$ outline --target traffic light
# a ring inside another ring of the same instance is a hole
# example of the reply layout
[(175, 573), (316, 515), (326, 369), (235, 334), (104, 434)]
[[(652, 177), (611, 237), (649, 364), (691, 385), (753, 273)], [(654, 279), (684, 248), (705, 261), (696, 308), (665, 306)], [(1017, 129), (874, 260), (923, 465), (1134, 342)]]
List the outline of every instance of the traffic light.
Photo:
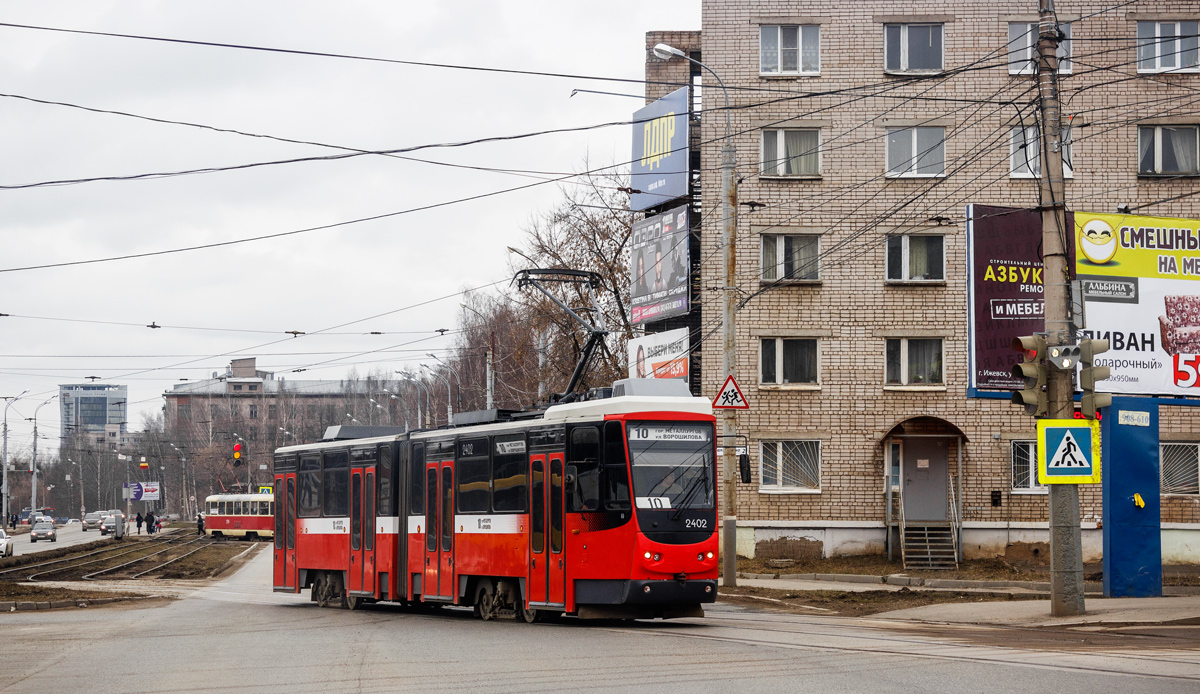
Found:
[(1024, 352), (1025, 361), (1013, 367), (1012, 373), (1014, 377), (1023, 379), (1024, 385), (1022, 390), (1013, 392), (1011, 403), (1023, 405), (1027, 414), (1037, 417), (1045, 416), (1048, 411), (1048, 398), (1045, 388), (1047, 381), (1047, 369), (1045, 361), (1047, 357), (1047, 346), (1044, 338), (1036, 335), (1013, 338), (1012, 349)]
[(1080, 359), (1081, 347), (1077, 344), (1071, 345), (1062, 345), (1052, 346), (1048, 348), (1048, 361), (1053, 365), (1060, 370), (1073, 371)]
[(1110, 378), (1111, 369), (1107, 366), (1094, 366), (1096, 355), (1109, 351), (1109, 341), (1102, 339), (1084, 339), (1080, 345), (1080, 360), (1082, 365), (1080, 375), (1080, 383), (1082, 391), (1081, 404), (1081, 411), (1084, 418), (1095, 419), (1097, 414), (1097, 410), (1111, 405), (1113, 397), (1109, 394), (1095, 393), (1096, 382)]
[(233, 447), (233, 451), (234, 465), (236, 466), (242, 463), (241, 459), (243, 454), (243, 444), (239, 442), (235, 442)]

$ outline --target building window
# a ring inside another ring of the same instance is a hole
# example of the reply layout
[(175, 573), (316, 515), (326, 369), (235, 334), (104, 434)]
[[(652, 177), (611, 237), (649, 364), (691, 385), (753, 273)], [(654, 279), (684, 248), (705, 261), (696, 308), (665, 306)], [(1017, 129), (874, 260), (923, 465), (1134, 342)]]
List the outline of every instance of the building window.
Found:
[(939, 24), (885, 24), (885, 70), (892, 72), (937, 72), (943, 70), (943, 26)]
[(945, 281), (944, 251), (944, 235), (891, 235), (887, 241), (887, 280), (909, 282), (930, 281), (934, 282)]
[(902, 450), (902, 441), (892, 440), (889, 447), (890, 463), (890, 482), (892, 490), (898, 490), (900, 483), (900, 474)]
[(248, 410), (249, 408), (249, 419), (258, 419), (258, 405), (250, 404)]
[(108, 436), (111, 438), (116, 438), (117, 435), (116, 432), (108, 432)]
[(761, 176), (820, 176), (819, 159), (819, 129), (763, 129), (762, 134), (761, 163)]
[(251, 391), (257, 391), (258, 389), (258, 385), (256, 384), (250, 384), (247, 388)]
[(1195, 495), (1200, 494), (1200, 444), (1193, 443), (1160, 444), (1160, 461), (1161, 491), (1165, 494), (1184, 494)]
[(233, 384), (233, 390), (236, 391), (241, 391), (243, 388), (243, 386), (239, 384), (235, 384), (234, 386)]
[(1196, 21), (1169, 21), (1165, 22), (1143, 21), (1138, 23), (1137, 31), (1138, 59), (1138, 72), (1147, 72), (1186, 71), (1191, 72), (1200, 71), (1200, 57), (1197, 35), (1200, 24)]
[(787, 280), (819, 280), (819, 235), (764, 235), (762, 237), (761, 252), (761, 278), (766, 281)]
[(907, 128), (888, 128), (887, 133), (887, 177), (931, 177), (945, 175), (945, 129), (941, 127), (909, 127)]
[(819, 56), (819, 25), (765, 25), (760, 27), (760, 74), (802, 74), (818, 74), (820, 69)]
[(820, 440), (792, 440), (790, 441), (761, 441), (760, 488), (772, 488), (782, 490), (820, 490)]
[(211, 420), (215, 421), (218, 415), (219, 409), (219, 405), (210, 405), (209, 407)]
[(306, 416), (311, 419), (315, 419), (318, 413), (318, 409), (316, 405), (306, 405)]
[[(1023, 23), (1009, 23), (1009, 74), (1035, 74), (1038, 61), (1038, 49), (1039, 31), (1037, 22)], [(1062, 74), (1071, 72), (1071, 24), (1061, 22), (1058, 26), (1065, 36), (1059, 43), (1056, 51), (1058, 59), (1058, 72)]]
[(268, 407), (268, 418), (272, 420), (278, 419), (278, 406), (274, 404), (270, 404)]
[(1036, 441), (1013, 441), (1011, 449), (1012, 483), (1012, 491), (1025, 492), (1035, 491), (1042, 492), (1046, 491), (1046, 486), (1037, 482), (1037, 454)]
[(177, 406), (177, 415), (180, 420), (190, 420), (191, 416), (191, 410), (190, 405), (181, 404)]
[(761, 384), (817, 384), (817, 339), (765, 338), (760, 343)]
[(1138, 126), (1139, 144), (1139, 175), (1194, 175), (1200, 173), (1200, 152), (1198, 148), (1199, 139), (1197, 126), (1182, 126), (1161, 125), (1157, 126)]
[[(1014, 178), (1040, 178), (1041, 174), (1040, 160), (1041, 148), (1039, 127), (1035, 125), (1026, 127), (1016, 126), (1011, 127), (1010, 164), (1010, 176)], [(1065, 178), (1073, 178), (1073, 171), (1070, 128), (1065, 128), (1061, 131), (1063, 144), (1063, 172)]]
[(886, 344), (886, 385), (912, 385), (943, 384), (942, 365), (942, 340), (938, 338), (926, 339), (905, 338), (901, 339), (887, 339)]

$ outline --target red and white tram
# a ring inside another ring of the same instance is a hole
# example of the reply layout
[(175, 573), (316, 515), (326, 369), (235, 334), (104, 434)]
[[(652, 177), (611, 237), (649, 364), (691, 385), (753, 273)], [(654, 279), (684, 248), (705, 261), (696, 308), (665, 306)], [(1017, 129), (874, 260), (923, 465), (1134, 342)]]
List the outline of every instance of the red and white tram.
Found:
[(618, 392), (679, 387), (681, 395), (625, 395), (556, 405), (542, 411), (517, 413), (491, 411), (459, 415), (455, 426), (366, 439), (336, 440), (278, 449), (274, 457), (275, 499), (274, 590), (287, 593), (310, 589), (315, 602), (351, 606), (374, 600), (471, 605), (483, 619), (510, 614), (531, 622), (541, 616), (566, 613), (585, 618), (647, 618), (703, 615), (701, 604), (714, 601), (717, 593), (717, 526), (714, 418), (708, 400), (690, 397), (681, 382), (632, 380), (615, 384)]
[(206, 496), (204, 526), (205, 534), (214, 537), (243, 537), (249, 539), (271, 539), (274, 533), (273, 519), (275, 512), (272, 494), (223, 494)]

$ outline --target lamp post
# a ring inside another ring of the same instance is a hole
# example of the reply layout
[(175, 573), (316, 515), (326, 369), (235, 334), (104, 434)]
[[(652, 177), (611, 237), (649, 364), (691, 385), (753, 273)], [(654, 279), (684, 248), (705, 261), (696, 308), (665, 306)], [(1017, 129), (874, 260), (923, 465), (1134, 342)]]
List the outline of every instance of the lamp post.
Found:
[(9, 490), (7, 482), (8, 463), (7, 446), (8, 437), (7, 416), (7, 412), (9, 407), (28, 392), (28, 388), (17, 396), (5, 397), (6, 402), (3, 415), (3, 450), (2, 463), (3, 467), (2, 476), (2, 482), (0, 482), (0, 502), (3, 508), (3, 520), (6, 525), (10, 512), (9, 505)]
[(37, 422), (37, 415), (41, 408), (53, 401), (58, 395), (56, 394), (37, 406), (32, 420), (34, 424), (33, 437), (33, 456), (31, 462), (31, 514), (38, 508), (37, 499), (37, 443), (38, 439)]
[[(489, 345), (486, 356), (486, 409), (490, 410), (494, 408), (494, 362), (495, 334), (489, 325)], [(488, 319), (475, 309), (465, 304), (460, 304), (461, 307), (470, 311), (488, 323)]]
[[(422, 382), (414, 377), (412, 373), (405, 371), (397, 371), (405, 380), (418, 386), (426, 393), (426, 401), (425, 416), (426, 420), (425, 425), (428, 428), (432, 428), (430, 411), (431, 407), (430, 395), (428, 387)], [(421, 425), (420, 391), (419, 391), (417, 402), (417, 413), (418, 429)]]
[[(735, 317), (736, 285), (736, 227), (737, 189), (735, 177), (736, 153), (732, 141), (728, 90), (718, 74), (706, 65), (676, 48), (660, 42), (652, 49), (656, 57), (667, 61), (673, 56), (683, 58), (707, 71), (716, 78), (724, 96), (725, 106), (725, 138), (721, 155), (722, 185), (722, 231), (721, 242), (724, 248), (725, 270), (724, 276), (722, 329), (723, 335), (723, 366), (726, 377), (736, 375), (736, 328)], [(736, 587), (736, 488), (735, 484), (736, 456), (736, 410), (727, 409), (722, 412), (722, 438), (725, 444), (723, 460), (725, 517), (723, 523), (722, 569), (724, 585)]]
[(455, 380), (458, 386), (458, 395), (457, 399), (459, 412), (463, 411), (462, 403), (461, 390), (462, 388), (460, 375), (454, 367), (448, 363), (442, 360), (432, 353), (428, 353), (426, 354), (450, 370), (454, 374)]
[(447, 386), (447, 426), (451, 423), (453, 412), (451, 388), (451, 384), (450, 379), (440, 374), (426, 364), (422, 363), (420, 366), (430, 372), (429, 373), (445, 382)]

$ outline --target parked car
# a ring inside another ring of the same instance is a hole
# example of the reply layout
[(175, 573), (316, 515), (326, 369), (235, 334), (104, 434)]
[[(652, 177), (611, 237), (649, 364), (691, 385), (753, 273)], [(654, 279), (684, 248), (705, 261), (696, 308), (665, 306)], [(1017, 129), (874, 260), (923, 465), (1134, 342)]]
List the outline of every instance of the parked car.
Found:
[(9, 557), (14, 555), (14, 541), (12, 537), (8, 536), (4, 530), (0, 529), (0, 557)]
[(99, 529), (104, 517), (106, 514), (103, 512), (98, 511), (87, 513), (85, 516), (82, 523), (82, 530), (85, 532), (90, 529)]
[(57, 542), (57, 534), (53, 523), (49, 521), (44, 520), (36, 523), (30, 533), (30, 539), (31, 543), (41, 540), (48, 540), (53, 542)]

